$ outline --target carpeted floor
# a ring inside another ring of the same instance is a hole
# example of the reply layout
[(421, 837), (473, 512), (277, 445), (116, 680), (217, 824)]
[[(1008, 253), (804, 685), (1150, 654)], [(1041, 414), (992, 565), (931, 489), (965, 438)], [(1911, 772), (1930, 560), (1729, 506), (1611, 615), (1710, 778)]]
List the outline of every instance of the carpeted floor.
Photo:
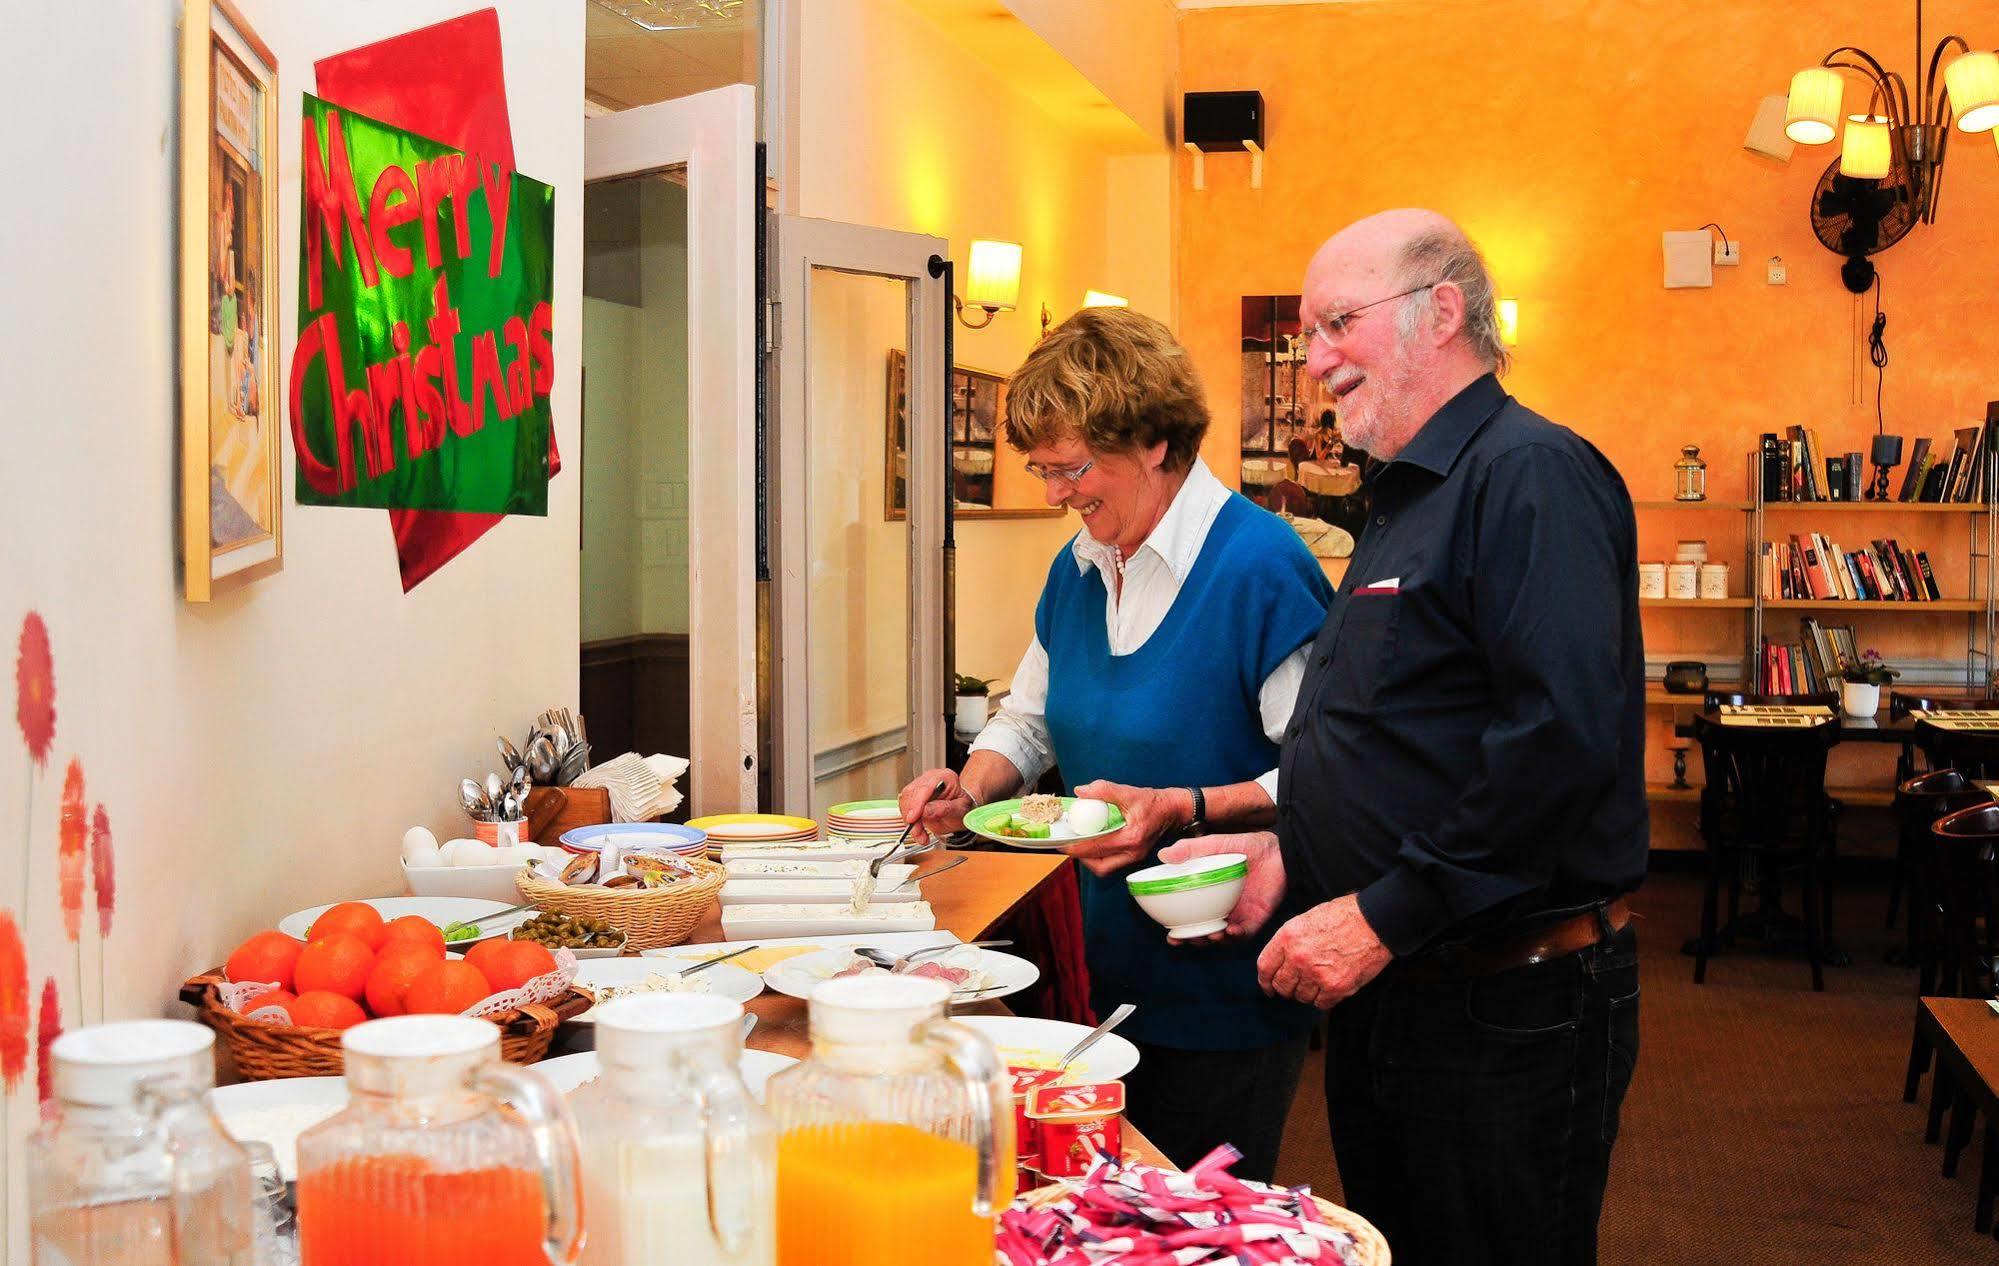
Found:
[[(1710, 960), (1706, 985), (1692, 984), (1692, 962), (1677, 951), (1698, 924), (1699, 882), (1690, 874), (1661, 874), (1638, 894), (1642, 964), (1641, 1057), (1624, 1112), (1600, 1237), (1605, 1266), (1823, 1266), (1896, 1266), (1999, 1261), (1999, 1244), (1971, 1229), (1979, 1149), (1975, 1138), (1954, 1180), (1940, 1178), (1941, 1149), (1921, 1142), (1929, 1078), (1916, 1105), (1903, 1104), (1900, 1094), (1914, 1012), (1914, 973), (1882, 962), (1897, 934), (1884, 930), (1885, 887), (1846, 887), (1836, 896), (1835, 930), (1855, 960), (1852, 967), (1828, 969), (1825, 993), (1813, 994), (1803, 959), (1764, 958), (1752, 946)], [(1309, 1061), (1280, 1156), (1279, 1180), (1308, 1183), (1334, 1201), (1340, 1186), (1323, 1126), (1322, 1055)]]

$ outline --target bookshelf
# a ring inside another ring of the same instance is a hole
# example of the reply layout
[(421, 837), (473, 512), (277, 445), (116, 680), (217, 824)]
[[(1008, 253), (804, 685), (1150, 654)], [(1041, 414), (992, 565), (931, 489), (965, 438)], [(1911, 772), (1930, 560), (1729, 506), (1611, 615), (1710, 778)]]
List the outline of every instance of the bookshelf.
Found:
[[(1989, 500), (1973, 503), (1882, 502), (1825, 500), (1764, 502), (1758, 452), (1748, 454), (1750, 500), (1635, 500), (1635, 511), (1741, 516), (1744, 540), (1738, 578), (1731, 579), (1743, 596), (1720, 599), (1640, 599), (1644, 612), (1729, 612), (1743, 615), (1740, 663), (1743, 684), (1757, 682), (1758, 650), (1767, 635), (1784, 636), (1767, 617), (1781, 613), (1817, 613), (1834, 621), (1857, 615), (1915, 618), (1962, 617), (1966, 623), (1964, 674), (1959, 682), (1934, 684), (1982, 691), (1999, 662), (1999, 520), (1999, 503)], [(1764, 541), (1787, 541), (1793, 524), (1806, 531), (1803, 520), (1815, 516), (1835, 522), (1847, 516), (1942, 516), (1934, 525), (1965, 532), (1967, 559), (1961, 583), (1949, 587), (1963, 594), (1932, 601), (1766, 598), (1761, 593), (1759, 559)], [(1999, 454), (1988, 452), (1985, 487), (1999, 486)], [(1647, 697), (1656, 705), (1671, 699)]]

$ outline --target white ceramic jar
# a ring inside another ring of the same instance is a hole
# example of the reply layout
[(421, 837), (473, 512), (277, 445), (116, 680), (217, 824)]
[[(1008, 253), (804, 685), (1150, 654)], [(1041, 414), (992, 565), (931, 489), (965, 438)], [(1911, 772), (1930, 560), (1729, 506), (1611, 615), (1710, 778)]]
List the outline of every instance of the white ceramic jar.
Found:
[(1666, 595), (1666, 564), (1662, 562), (1642, 562), (1638, 565), (1639, 585), (1639, 597), (1645, 599), (1664, 599)]
[(1670, 564), (1666, 569), (1666, 597), (1676, 600), (1692, 600), (1698, 596), (1699, 564), (1681, 561)]
[(1699, 597), (1703, 599), (1725, 599), (1730, 595), (1728, 582), (1729, 568), (1726, 563), (1706, 563), (1699, 566), (1698, 587)]

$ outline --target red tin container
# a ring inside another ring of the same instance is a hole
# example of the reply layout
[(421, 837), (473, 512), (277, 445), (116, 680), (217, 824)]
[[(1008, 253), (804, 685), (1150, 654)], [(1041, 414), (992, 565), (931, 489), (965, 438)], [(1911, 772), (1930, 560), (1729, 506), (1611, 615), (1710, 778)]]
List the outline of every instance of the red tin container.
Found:
[(1122, 1155), (1122, 1115), (1125, 1105), (1125, 1090), (1121, 1082), (1042, 1086), (1030, 1091), (1026, 1115), (1038, 1131), (1039, 1172), (1047, 1178), (1079, 1177), (1087, 1173), (1100, 1153), (1115, 1158)]
[(1035, 1168), (1040, 1160), (1040, 1133), (1038, 1124), (1027, 1116), (1028, 1097), (1035, 1089), (1059, 1083), (1063, 1075), (1061, 1070), (1009, 1066), (1015, 1110), (1017, 1163), (1023, 1171)]

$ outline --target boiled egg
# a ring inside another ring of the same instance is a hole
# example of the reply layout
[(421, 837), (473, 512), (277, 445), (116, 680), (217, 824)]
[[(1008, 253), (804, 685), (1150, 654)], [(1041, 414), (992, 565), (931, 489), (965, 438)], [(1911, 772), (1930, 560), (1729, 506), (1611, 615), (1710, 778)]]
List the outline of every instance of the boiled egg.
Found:
[(1092, 835), (1105, 830), (1109, 820), (1109, 805), (1101, 800), (1089, 799), (1078, 799), (1070, 806), (1065, 815), (1068, 823), (1077, 835)]
[(414, 865), (413, 855), (425, 852), (436, 853), (440, 847), (432, 831), (420, 826), (416, 826), (409, 829), (402, 838), (401, 853), (405, 863)]

